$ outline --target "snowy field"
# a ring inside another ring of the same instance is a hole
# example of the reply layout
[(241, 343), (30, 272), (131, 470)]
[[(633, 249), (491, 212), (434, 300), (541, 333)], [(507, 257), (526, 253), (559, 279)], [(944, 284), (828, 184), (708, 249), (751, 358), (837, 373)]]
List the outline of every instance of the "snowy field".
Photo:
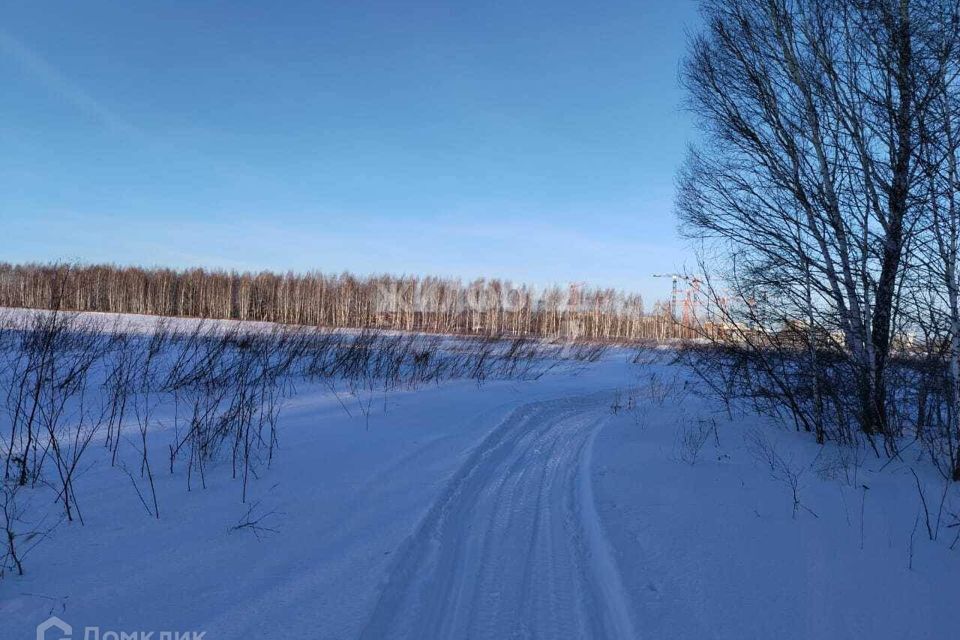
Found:
[[(301, 382), (280, 413), (276, 457), (250, 480), (245, 504), (227, 461), (208, 467), (205, 488), (187, 489), (181, 468), (169, 474), (158, 444), (156, 486), (160, 517), (153, 518), (130, 478), (109, 462), (108, 450), (96, 441), (75, 481), (85, 524), (63, 522), (25, 558), (25, 575), (0, 579), (0, 639), (35, 638), (36, 626), (53, 613), (71, 625), (77, 638), (85, 627), (128, 632), (196, 631), (209, 640), (241, 638), (697, 638), (948, 638), (960, 630), (960, 548), (948, 514), (960, 511), (960, 494), (951, 486), (939, 512), (943, 484), (921, 459), (890, 460), (815, 446), (812, 437), (700, 396), (695, 381), (661, 349), (633, 362), (635, 351), (611, 348), (598, 362), (562, 362), (534, 380), (452, 380), (377, 394), (375, 402), (326, 384)], [(53, 496), (39, 487), (30, 498), (31, 515), (57, 511)], [(922, 481), (937, 540), (931, 541), (912, 468)], [(149, 436), (161, 444), (173, 437), (159, 429)]]

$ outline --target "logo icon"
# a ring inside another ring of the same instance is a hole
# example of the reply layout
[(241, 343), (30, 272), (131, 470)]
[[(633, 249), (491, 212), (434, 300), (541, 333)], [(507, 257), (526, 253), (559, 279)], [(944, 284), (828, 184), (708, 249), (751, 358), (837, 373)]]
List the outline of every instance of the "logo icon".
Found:
[[(52, 616), (37, 626), (36, 635), (36, 640), (70, 640), (72, 633), (72, 626), (61, 619), (55, 616)], [(61, 633), (58, 635), (47, 637), (47, 633), (51, 628), (55, 628)]]

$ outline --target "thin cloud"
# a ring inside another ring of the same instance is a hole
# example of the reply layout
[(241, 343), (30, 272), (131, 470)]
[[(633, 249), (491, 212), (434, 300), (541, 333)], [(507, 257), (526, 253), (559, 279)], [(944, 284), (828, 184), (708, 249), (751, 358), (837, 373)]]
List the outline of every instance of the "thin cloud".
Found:
[(185, 149), (130, 122), (71, 80), (20, 40), (0, 28), (0, 55), (12, 60), (37, 82), (85, 116), (98, 122), (105, 128), (156, 153), (179, 154), (188, 154), (194, 158), (202, 160), (216, 176), (238, 182), (247, 182), (257, 175), (252, 170), (238, 171), (235, 166), (224, 165), (219, 159), (211, 157), (194, 149)]
[(69, 104), (85, 115), (99, 122), (108, 129), (126, 136), (143, 138), (143, 132), (63, 75), (59, 70), (33, 51), (21, 41), (5, 31), (0, 30), (0, 53), (13, 60), (35, 80)]

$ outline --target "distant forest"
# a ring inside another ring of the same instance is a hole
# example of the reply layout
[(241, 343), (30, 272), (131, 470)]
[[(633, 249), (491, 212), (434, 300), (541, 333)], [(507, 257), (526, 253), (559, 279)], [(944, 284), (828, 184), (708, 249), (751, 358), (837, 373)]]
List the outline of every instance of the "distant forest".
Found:
[(484, 336), (517, 335), (546, 338), (622, 341), (686, 337), (666, 305), (656, 304), (651, 313), (646, 313), (641, 295), (579, 285), (541, 289), (494, 279), (480, 279), (466, 283), (458, 279), (383, 275), (359, 277), (350, 274), (243, 272), (219, 270), (124, 267), (113, 265), (14, 264), (0, 263), (0, 306), (12, 307), (262, 321), (339, 328), (370, 328)]

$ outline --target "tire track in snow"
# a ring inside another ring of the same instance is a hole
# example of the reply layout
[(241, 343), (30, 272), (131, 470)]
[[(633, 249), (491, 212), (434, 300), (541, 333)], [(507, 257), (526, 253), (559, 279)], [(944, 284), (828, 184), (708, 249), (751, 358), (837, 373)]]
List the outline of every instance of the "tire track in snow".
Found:
[(609, 393), (522, 405), (486, 437), (460, 468), (399, 553), (361, 638), (518, 638), (635, 638), (628, 601), (595, 508), (589, 469), (593, 442), (609, 408)]

